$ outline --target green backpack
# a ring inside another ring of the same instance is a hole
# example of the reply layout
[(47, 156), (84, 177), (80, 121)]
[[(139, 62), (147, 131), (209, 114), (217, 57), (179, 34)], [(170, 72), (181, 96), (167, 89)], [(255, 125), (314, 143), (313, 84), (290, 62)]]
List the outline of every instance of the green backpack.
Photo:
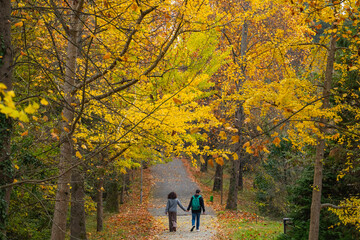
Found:
[(201, 195), (200, 195), (197, 197), (196, 198), (194, 194), (192, 201), (192, 210), (200, 210), (201, 208), (199, 198), (200, 200)]

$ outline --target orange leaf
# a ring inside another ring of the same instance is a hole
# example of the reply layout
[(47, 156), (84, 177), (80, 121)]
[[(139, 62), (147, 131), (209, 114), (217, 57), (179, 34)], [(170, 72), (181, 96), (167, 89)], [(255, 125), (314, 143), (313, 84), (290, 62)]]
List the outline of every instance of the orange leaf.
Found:
[(28, 130), (27, 130), (20, 135), (22, 136), (27, 136), (28, 134)]
[(175, 104), (179, 105), (183, 102), (182, 101), (176, 98), (173, 98), (173, 102), (174, 100)]
[(222, 166), (224, 165), (224, 161), (222, 157), (219, 157), (215, 159), (216, 163)]
[(236, 136), (232, 136), (231, 139), (233, 144), (239, 142), (239, 135), (234, 135)]
[(105, 60), (110, 58), (111, 57), (111, 53), (108, 53), (104, 55), (103, 58)]
[(250, 142), (249, 141), (247, 142), (243, 145), (243, 148), (249, 147), (250, 146)]
[(23, 26), (23, 22), (19, 22), (13, 25), (16, 27), (22, 27)]
[(280, 144), (281, 140), (277, 137), (273, 140), (273, 142), (276, 146), (280, 146)]
[(211, 158), (208, 162), (208, 164), (212, 167), (214, 167), (214, 163), (212, 159)]

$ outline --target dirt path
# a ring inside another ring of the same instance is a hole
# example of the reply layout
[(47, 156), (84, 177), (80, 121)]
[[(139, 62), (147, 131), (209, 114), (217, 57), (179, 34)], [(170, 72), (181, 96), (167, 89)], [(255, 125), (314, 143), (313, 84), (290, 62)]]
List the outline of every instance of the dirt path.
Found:
[[(152, 189), (152, 197), (150, 201), (149, 211), (156, 219), (159, 224), (163, 225), (165, 230), (161, 233), (159, 233), (159, 239), (206, 239), (208, 240), (214, 238), (216, 234), (216, 228), (217, 220), (213, 210), (205, 203), (206, 215), (201, 215), (200, 224), (200, 232), (195, 232), (197, 231), (190, 232), (191, 224), (191, 212), (185, 212), (178, 207), (178, 216), (177, 221), (178, 225), (177, 232), (169, 232), (167, 227), (168, 225), (168, 219), (164, 212), (166, 205), (168, 193), (172, 191), (176, 192), (180, 201), (185, 208), (187, 208), (191, 197), (198, 187), (196, 183), (191, 180), (182, 161), (178, 159), (174, 159), (173, 161), (165, 164), (159, 164), (151, 168), (151, 171), (154, 178), (154, 185)], [(203, 199), (207, 199), (205, 195)]]

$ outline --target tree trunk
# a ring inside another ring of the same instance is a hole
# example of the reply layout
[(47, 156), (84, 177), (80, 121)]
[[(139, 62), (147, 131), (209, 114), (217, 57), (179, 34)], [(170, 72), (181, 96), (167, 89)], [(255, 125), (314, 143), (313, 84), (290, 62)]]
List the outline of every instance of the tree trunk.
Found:
[[(13, 55), (11, 40), (11, 23), (10, 19), (11, 13), (11, 0), (0, 0), (0, 75), (0, 83), (4, 83), (8, 90), (12, 90), (12, 77)], [(0, 185), (4, 185), (13, 182), (12, 171), (12, 165), (10, 157), (11, 149), (12, 119), (0, 113), (0, 179)], [(9, 201), (10, 200), (9, 195), (11, 188), (0, 189), (0, 239), (6, 239), (6, 234), (5, 230)]]
[(235, 210), (237, 209), (238, 191), (238, 176), (239, 160), (233, 160), (232, 162), (232, 166), (230, 169), (231, 172), (229, 189), (228, 194), (226, 209), (230, 209)]
[(223, 183), (223, 168), (220, 164), (216, 164), (216, 169), (214, 179), (213, 191), (219, 191), (221, 190), (221, 186)]
[(106, 201), (105, 210), (108, 212), (119, 212), (119, 199), (118, 186), (118, 182), (114, 181), (107, 184), (108, 185), (106, 191), (107, 192), (106, 197)]
[(98, 183), (97, 192), (97, 197), (96, 195), (97, 201), (97, 231), (99, 232), (103, 230), (103, 195), (104, 179), (102, 178), (101, 177)]
[[(236, 152), (240, 160), (235, 160), (232, 165), (230, 183), (227, 202), (226, 209), (237, 209), (237, 196), (239, 187), (239, 176), (240, 178), (239, 172), (241, 164), (241, 159), (244, 155), (242, 146), (244, 137), (243, 135), (244, 115), (243, 107), (241, 102), (237, 101), (236, 104), (239, 107), (235, 113), (234, 119), (235, 126), (238, 130), (239, 142), (235, 152)], [(241, 46), (240, 51), (241, 62), (234, 60), (238, 65), (239, 63), (241, 71), (241, 76), (239, 76), (238, 81), (234, 83), (238, 92), (242, 85), (242, 84), (246, 77), (246, 68), (245, 59), (247, 49), (248, 27), (248, 23), (245, 21), (242, 28), (241, 42)], [(241, 175), (241, 185), (243, 184), (242, 173)]]
[(82, 171), (78, 168), (72, 172), (71, 181), (71, 207), (70, 226), (71, 240), (82, 240), (87, 239), (86, 235), (85, 214), (85, 208), (84, 199), (85, 195), (84, 188), (84, 179), (80, 171)]
[[(310, 223), (309, 240), (317, 240), (319, 237), (320, 209), (321, 211), (321, 198), (323, 170), (324, 151), (326, 146), (324, 137), (318, 136), (318, 144), (316, 150), (316, 156), (314, 170), (313, 188), (312, 195), (312, 199), (310, 219)], [(324, 85), (322, 97), (323, 97), (323, 104), (322, 108), (325, 109), (330, 108), (330, 93), (332, 85), (332, 78), (335, 58), (336, 46), (336, 36), (332, 36), (330, 42), (328, 53), (327, 62), (325, 73)], [(326, 125), (328, 121), (324, 118), (321, 117), (319, 126), (320, 132), (325, 135), (327, 131)]]
[(79, 13), (83, 6), (83, 0), (78, 1), (76, 0), (71, 0), (68, 5), (74, 7), (74, 11), (71, 11), (70, 22), (68, 31), (68, 44), (66, 52), (65, 78), (62, 88), (64, 95), (64, 107), (62, 112), (63, 116), (60, 141), (62, 142), (60, 149), (59, 170), (60, 176), (58, 180), (54, 214), (52, 226), (51, 239), (54, 240), (64, 240), (66, 232), (66, 222), (68, 210), (69, 195), (71, 175), (71, 171), (69, 169), (71, 165), (73, 156), (73, 148), (72, 135), (67, 132), (72, 128), (71, 124), (74, 118), (73, 106), (71, 104), (75, 102), (75, 98), (72, 93), (72, 89), (76, 82), (76, 60), (78, 56), (78, 48), (76, 44), (78, 39), (78, 35), (80, 26), (80, 20)]
[(239, 168), (238, 172), (239, 171), (238, 175), (239, 175), (238, 185), (238, 189), (241, 190), (243, 190), (243, 165), (242, 157), (240, 157)]

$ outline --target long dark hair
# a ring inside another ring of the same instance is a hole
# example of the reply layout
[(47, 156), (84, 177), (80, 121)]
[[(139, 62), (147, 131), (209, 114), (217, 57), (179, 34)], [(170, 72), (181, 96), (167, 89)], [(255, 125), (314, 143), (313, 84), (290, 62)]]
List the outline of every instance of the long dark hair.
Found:
[(168, 199), (176, 199), (177, 198), (177, 194), (174, 192), (170, 192), (168, 195)]

